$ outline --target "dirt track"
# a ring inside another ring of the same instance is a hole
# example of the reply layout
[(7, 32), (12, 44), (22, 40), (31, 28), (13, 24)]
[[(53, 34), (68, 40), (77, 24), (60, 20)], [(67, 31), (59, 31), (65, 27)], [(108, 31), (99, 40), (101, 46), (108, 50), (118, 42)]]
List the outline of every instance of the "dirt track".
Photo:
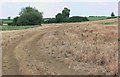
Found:
[[(72, 75), (77, 75), (75, 74), (82, 75), (95, 74), (100, 75), (109, 74), (113, 74), (117, 73), (117, 58), (117, 51), (118, 43), (117, 45), (118, 35), (118, 30), (117, 19), (109, 19), (111, 20), (93, 21), (92, 22), (74, 23), (54, 24), (44, 25), (41, 27), (34, 28), (32, 29), (21, 30), (7, 31), (2, 31), (2, 35), (3, 41), (2, 40), (3, 58), (3, 66), (2, 64), (3, 71), (3, 75), (8, 74), (31, 75), (43, 75), (50, 74), (55, 75), (53, 74)], [(107, 22), (113, 22), (113, 24), (103, 24)]]

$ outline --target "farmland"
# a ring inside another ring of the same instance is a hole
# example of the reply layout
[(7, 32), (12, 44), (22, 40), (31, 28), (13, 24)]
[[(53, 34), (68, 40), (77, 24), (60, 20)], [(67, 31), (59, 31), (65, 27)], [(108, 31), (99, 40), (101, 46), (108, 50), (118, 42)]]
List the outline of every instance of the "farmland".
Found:
[[(117, 46), (118, 48), (118, 41), (117, 43), (118, 37), (118, 28), (117, 19), (108, 19), (106, 20), (102, 20), (85, 22), (69, 23), (49, 24), (45, 24), (41, 25), (43, 26), (26, 29), (21, 30), (1, 31), (2, 35), (3, 43), (2, 41), (3, 55), (2, 65), (3, 71), (1, 72), (5, 75), (11, 74), (14, 75), (18, 74), (23, 75), (75, 75), (113, 75), (117, 73), (118, 69), (118, 52)], [(18, 26), (20, 29), (22, 28)], [(6, 30), (8, 29), (3, 29)]]
[[(0, 30), (18, 30), (32, 28), (37, 26), (32, 25), (34, 26), (29, 25), (31, 26), (27, 25), (29, 26), (16, 26), (8, 25), (8, 24), (13, 22), (12, 18), (11, 20), (5, 19), (2, 20), (0, 20), (1, 21), (3, 21), (3, 26), (0, 27)], [(103, 20), (107, 19), (109, 17), (101, 16), (94, 16), (92, 17), (87, 17), (89, 21)], [(49, 19), (49, 18), (48, 17), (48, 19)], [(47, 24), (47, 23), (46, 22), (46, 24)], [(107, 24), (107, 23), (106, 22), (106, 24)], [(108, 24), (109, 24), (109, 23), (108, 22)]]

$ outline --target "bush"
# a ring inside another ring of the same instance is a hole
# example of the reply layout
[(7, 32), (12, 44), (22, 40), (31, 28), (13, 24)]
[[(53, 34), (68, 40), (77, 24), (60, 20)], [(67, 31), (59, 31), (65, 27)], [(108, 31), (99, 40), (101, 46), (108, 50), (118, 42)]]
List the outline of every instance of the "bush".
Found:
[(98, 17), (96, 16), (88, 16), (91, 17)]
[(11, 22), (7, 24), (11, 26), (12, 24), (13, 26), (13, 22)]
[(68, 22), (68, 19), (62, 19), (62, 21), (60, 22), (59, 20), (59, 22), (55, 19), (57, 18), (50, 18), (48, 19), (43, 21), (44, 24), (51, 23), (56, 23)]
[(62, 22), (68, 22), (69, 18), (63, 18)]
[(79, 22), (86, 21), (90, 21), (85, 17), (73, 16), (74, 17), (70, 17), (68, 21), (69, 22)]

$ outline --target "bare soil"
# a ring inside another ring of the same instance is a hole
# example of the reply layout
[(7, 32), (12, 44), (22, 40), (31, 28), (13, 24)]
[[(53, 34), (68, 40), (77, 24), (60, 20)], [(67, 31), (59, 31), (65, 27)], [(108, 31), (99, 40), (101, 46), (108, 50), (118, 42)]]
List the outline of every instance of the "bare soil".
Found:
[[(117, 19), (109, 19), (107, 20), (94, 21), (88, 22), (76, 23), (72, 23), (52, 24), (44, 24), (43, 26), (30, 29), (22, 30), (2, 31), (1, 30), (2, 36), (2, 65), (2, 71), (3, 75), (112, 75), (117, 73), (118, 69), (118, 30)], [(111, 24), (103, 24), (107, 22), (114, 22)]]

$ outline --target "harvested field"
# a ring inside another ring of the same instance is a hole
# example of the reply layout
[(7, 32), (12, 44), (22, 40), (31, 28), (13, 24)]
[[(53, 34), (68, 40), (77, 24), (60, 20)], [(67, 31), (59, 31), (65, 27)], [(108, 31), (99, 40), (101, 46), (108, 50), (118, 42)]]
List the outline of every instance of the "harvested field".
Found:
[[(2, 48), (3, 58), (2, 65), (3, 71), (2, 71), (4, 75), (31, 75), (61, 75), (112, 75), (117, 73), (118, 67), (118, 30), (117, 19), (110, 19), (106, 20), (94, 21), (89, 22), (75, 23), (51, 24), (46, 24), (41, 27), (39, 27), (23, 30), (4, 31), (0, 31), (2, 32), (2, 40), (3, 38), (2, 44)], [(111, 22), (110, 24), (105, 24), (108, 23)]]

